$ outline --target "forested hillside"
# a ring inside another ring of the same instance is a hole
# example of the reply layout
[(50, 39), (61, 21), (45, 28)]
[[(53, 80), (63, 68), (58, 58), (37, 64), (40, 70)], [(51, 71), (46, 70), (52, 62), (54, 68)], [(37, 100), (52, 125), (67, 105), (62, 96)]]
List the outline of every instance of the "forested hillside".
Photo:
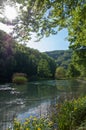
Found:
[[(17, 43), (11, 36), (0, 30), (0, 82), (11, 82), (13, 74), (18, 73), (25, 73), (28, 77), (29, 81), (30, 80), (34, 79), (35, 80), (39, 78), (54, 78), (55, 76), (59, 79), (67, 76), (69, 77), (84, 76), (86, 75), (86, 61), (84, 57), (85, 57), (86, 53), (85, 51), (80, 51), (64, 50), (60, 50), (48, 52), (42, 53), (37, 50), (27, 47), (26, 45)], [(76, 64), (76, 60), (78, 61)], [(58, 68), (61, 67), (63, 68)], [(56, 69), (57, 67), (57, 71)], [(64, 75), (65, 72), (65, 76)]]
[(71, 61), (72, 55), (72, 50), (54, 50), (56, 51), (50, 51), (45, 53), (49, 55), (48, 56), (52, 57), (52, 59), (53, 57), (56, 63), (58, 67), (59, 65), (61, 68), (61, 66), (65, 68), (66, 70)]
[(12, 76), (15, 73), (23, 73), (27, 74), (27, 75), (30, 80), (33, 76), (36, 80), (36, 77), (47, 78), (53, 78), (55, 73), (56, 65), (53, 59), (48, 56), (45, 54), (41, 53), (37, 50), (35, 50), (25, 46), (26, 45), (19, 44), (14, 40), (13, 39), (11, 36), (0, 30), (0, 82), (11, 82)]

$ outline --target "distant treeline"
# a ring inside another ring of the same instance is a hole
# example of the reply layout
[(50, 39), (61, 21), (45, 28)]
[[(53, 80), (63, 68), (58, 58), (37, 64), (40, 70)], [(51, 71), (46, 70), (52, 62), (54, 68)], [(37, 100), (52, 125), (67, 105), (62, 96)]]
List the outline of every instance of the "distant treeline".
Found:
[[(83, 79), (86, 79), (86, 51), (85, 47), (83, 50), (82, 47), (82, 46), (80, 47), (81, 49), (75, 48), (77, 49), (70, 48), (72, 49), (66, 50), (59, 50), (47, 52), (45, 53), (49, 55), (48, 56), (52, 57), (55, 61), (57, 65), (57, 69), (58, 69), (60, 70), (60, 74), (63, 75), (64, 75), (64, 71), (63, 73), (64, 69), (67, 77), (68, 78), (77, 77), (81, 77), (79, 78), (83, 77)], [(60, 66), (60, 69), (59, 68)], [(57, 71), (58, 73), (58, 70)], [(58, 75), (59, 77), (59, 74)]]

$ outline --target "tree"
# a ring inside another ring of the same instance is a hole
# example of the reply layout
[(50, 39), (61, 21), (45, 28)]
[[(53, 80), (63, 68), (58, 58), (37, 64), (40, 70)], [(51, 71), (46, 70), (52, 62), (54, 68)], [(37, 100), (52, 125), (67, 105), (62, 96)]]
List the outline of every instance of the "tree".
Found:
[[(73, 66), (77, 69), (78, 72), (79, 70), (79, 75), (85, 77), (86, 75), (86, 51), (84, 50), (77, 50), (75, 51), (74, 52), (72, 58), (72, 62)], [(77, 73), (76, 72), (76, 74), (77, 74)]]
[(2, 81), (6, 81), (6, 82), (10, 81), (12, 73), (13, 73), (15, 64), (14, 54), (15, 52), (13, 49), (15, 45), (15, 44), (14, 40), (9, 36), (11, 35), (8, 35), (4, 32), (0, 30), (0, 83)]
[(38, 70), (38, 75), (43, 78), (48, 78), (52, 76), (51, 72), (50, 67), (46, 59), (41, 59), (39, 62), (37, 70)]
[(72, 77), (79, 77), (80, 75), (79, 69), (78, 71), (77, 68), (72, 64), (70, 64), (67, 72), (67, 76), (71, 78)]
[[(67, 27), (69, 36), (68, 39), (70, 42), (72, 46), (73, 44), (75, 48), (78, 45), (86, 45), (86, 34), (85, 36), (86, 30), (86, 13), (83, 12), (86, 12), (86, 1), (84, 0), (76, 0), (78, 1), (72, 0), (51, 0), (30, 0), (16, 0), (17, 3), (20, 4), (20, 8), (19, 15), (16, 20), (13, 21), (14, 26), (15, 24), (15, 28), (17, 35), (15, 35), (19, 38), (20, 36), (20, 39), (23, 38), (23, 40), (30, 39), (31, 35), (31, 32), (36, 32), (39, 39), (43, 37), (45, 34), (45, 36), (49, 36), (51, 34), (56, 34), (58, 27), (58, 30), (60, 30)], [(15, 0), (11, 0), (13, 1)]]
[(43, 54), (42, 52), (42, 59), (46, 59), (49, 65), (49, 68), (52, 75), (52, 78), (54, 78), (55, 74), (56, 66), (57, 66), (54, 59), (49, 56), (45, 51)]
[(23, 73), (28, 74), (26, 75), (30, 78), (28, 79), (32, 79), (32, 77), (37, 77), (37, 73), (38, 74), (43, 77), (47, 78), (49, 77), (53, 78), (53, 76), (55, 69), (56, 65), (54, 60), (45, 54), (44, 53), (40, 53), (38, 50), (32, 49), (28, 47), (27, 47), (23, 44), (24, 45), (20, 44), (19, 44), (16, 42), (15, 41), (11, 36), (0, 30), (0, 82), (11, 82), (12, 76), (15, 73)]
[(57, 79), (62, 79), (66, 77), (66, 72), (64, 68), (62, 67), (58, 67), (56, 68), (55, 77)]

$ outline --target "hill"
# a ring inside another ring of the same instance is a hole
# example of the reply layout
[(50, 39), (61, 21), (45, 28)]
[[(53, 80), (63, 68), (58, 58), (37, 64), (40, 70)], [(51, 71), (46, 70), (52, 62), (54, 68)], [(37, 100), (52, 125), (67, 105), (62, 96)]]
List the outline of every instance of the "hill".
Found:
[(54, 59), (57, 65), (57, 66), (61, 66), (65, 68), (66, 69), (70, 63), (71, 61), (72, 54), (72, 50), (54, 50), (56, 51), (51, 51), (45, 52), (46, 54)]

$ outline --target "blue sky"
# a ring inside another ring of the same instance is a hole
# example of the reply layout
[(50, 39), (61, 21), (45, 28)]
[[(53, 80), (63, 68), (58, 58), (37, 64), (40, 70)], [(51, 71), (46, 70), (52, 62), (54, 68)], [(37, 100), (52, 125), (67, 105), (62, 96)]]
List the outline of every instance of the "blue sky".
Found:
[(67, 50), (69, 45), (69, 43), (66, 39), (66, 38), (68, 34), (66, 29), (63, 29), (63, 30), (59, 32), (55, 35), (51, 35), (50, 37), (41, 39), (39, 42), (34, 42), (35, 39), (33, 38), (28, 44), (27, 42), (27, 46), (29, 46), (29, 47), (37, 49), (42, 52), (46, 51), (61, 50)]
[(29, 47), (37, 49), (42, 52), (48, 51), (59, 50), (67, 50), (69, 45), (69, 43), (66, 39), (66, 38), (68, 34), (66, 29), (64, 29), (62, 30), (55, 35), (51, 35), (50, 37), (41, 39), (42, 40), (38, 42), (34, 42), (35, 40), (35, 38), (32, 39), (32, 40), (27, 43), (27, 47), (28, 45)]
[[(55, 35), (51, 35), (50, 37), (41, 39), (39, 42), (35, 42), (36, 38), (35, 40), (34, 35), (32, 39), (32, 40), (27, 43), (27, 46), (38, 50), (41, 52), (49, 51), (58, 50), (67, 50), (69, 45), (68, 40), (67, 42), (66, 38), (68, 34), (66, 29), (64, 29), (62, 30)], [(5, 30), (3, 31), (9, 32), (10, 31), (9, 26), (3, 25), (1, 22), (0, 25), (0, 29)]]

